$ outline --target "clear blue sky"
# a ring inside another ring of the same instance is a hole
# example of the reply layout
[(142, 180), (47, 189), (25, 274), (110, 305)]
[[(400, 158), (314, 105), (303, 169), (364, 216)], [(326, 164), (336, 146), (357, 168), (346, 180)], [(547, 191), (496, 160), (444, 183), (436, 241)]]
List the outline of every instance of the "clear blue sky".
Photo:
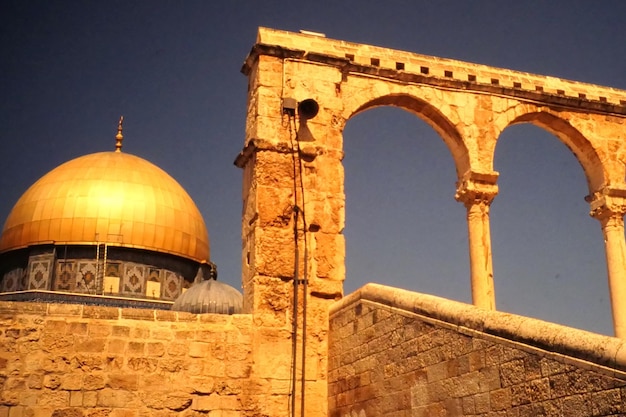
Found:
[[(320, 1), (300, 2), (272, 1), (46, 1), (4, 0), (0, 6), (0, 221), (4, 220), (21, 194), (42, 175), (63, 162), (87, 153), (113, 149), (118, 116), (125, 115), (125, 151), (142, 157), (165, 169), (187, 189), (205, 217), (220, 280), (240, 288), (240, 252), (241, 172), (231, 163), (243, 146), (247, 79), (238, 71), (255, 40), (257, 26), (296, 31), (306, 29), (325, 33), (328, 37), (480, 63), (626, 89), (626, 2), (620, 1)], [(371, 281), (470, 302), (465, 209), (453, 199), (456, 179), (451, 157), (440, 138), (421, 120), (396, 108), (373, 109), (350, 120), (345, 130), (347, 277), (345, 288), (347, 293)], [(603, 243), (599, 222), (589, 217), (584, 174), (571, 152), (552, 135), (531, 125), (514, 126), (504, 131), (495, 154), (501, 192), (492, 205), (492, 231), (497, 302), (499, 309), (612, 335)]]

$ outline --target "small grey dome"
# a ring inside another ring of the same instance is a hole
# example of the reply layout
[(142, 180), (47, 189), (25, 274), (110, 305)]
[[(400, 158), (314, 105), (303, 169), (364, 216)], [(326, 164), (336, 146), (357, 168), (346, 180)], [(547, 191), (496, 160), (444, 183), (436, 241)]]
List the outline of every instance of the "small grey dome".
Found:
[(206, 313), (229, 314), (238, 314), (242, 312), (243, 308), (243, 297), (241, 293), (230, 285), (220, 282), (215, 279), (215, 274), (214, 269), (206, 268), (201, 266), (196, 277), (195, 283), (186, 291), (177, 298), (171, 308), (173, 311), (183, 311), (198, 314)]

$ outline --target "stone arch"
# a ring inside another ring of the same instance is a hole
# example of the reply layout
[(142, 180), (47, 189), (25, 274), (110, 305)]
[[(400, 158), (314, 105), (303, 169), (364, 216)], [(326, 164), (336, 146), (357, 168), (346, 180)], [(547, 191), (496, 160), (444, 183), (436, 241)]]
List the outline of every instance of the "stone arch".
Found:
[(356, 115), (365, 111), (376, 107), (389, 106), (400, 108), (414, 114), (431, 126), (440, 136), (452, 154), (458, 178), (462, 177), (464, 173), (470, 169), (470, 162), (468, 149), (461, 135), (457, 129), (448, 118), (433, 105), (421, 99), (408, 94), (388, 94), (370, 100), (362, 104), (348, 116), (348, 121)]
[[(348, 294), (362, 286), (370, 277), (390, 283), (389, 278), (396, 279), (394, 285), (419, 291), (423, 291), (466, 302), (471, 301), (471, 295), (464, 279), (467, 275), (467, 242), (463, 239), (447, 239), (443, 236), (454, 236), (465, 229), (464, 210), (454, 198), (457, 178), (452, 157), (448, 148), (431, 126), (410, 112), (395, 106), (379, 106), (360, 113), (351, 118), (343, 133), (345, 212), (345, 227), (342, 232), (346, 240), (344, 293)], [(429, 263), (420, 263), (417, 259), (429, 259)], [(360, 247), (359, 242), (369, 242), (366, 247)], [(440, 277), (431, 280), (425, 277)], [(450, 258), (460, 262), (449, 262)]]
[[(553, 134), (572, 151), (583, 168), (589, 187), (591, 215), (601, 221), (605, 242), (616, 334), (626, 338), (626, 251), (623, 217), (626, 210), (626, 134), (623, 128), (626, 121), (626, 91), (504, 69), (326, 38), (319, 34), (285, 32), (260, 27), (256, 41), (241, 70), (248, 78), (248, 102), (245, 145), (234, 163), (243, 170), (242, 277), (247, 311), (254, 312), (256, 321), (274, 330), (284, 329), (287, 310), (297, 311), (297, 302), (274, 305), (265, 299), (268, 294), (282, 293), (291, 278), (296, 284), (294, 264), (311, 269), (308, 304), (320, 312), (342, 295), (345, 276), (345, 206), (342, 133), (344, 124), (354, 115), (376, 106), (399, 107), (421, 118), (439, 134), (452, 154), (458, 179), (455, 197), (467, 210), (468, 235), (473, 304), (495, 310), (489, 212), (491, 203), (498, 192), (498, 173), (493, 171), (493, 161), (499, 134), (510, 124), (531, 123)], [(299, 207), (293, 205), (293, 179), (299, 176), (309, 198), (305, 202), (308, 219), (315, 217), (315, 221), (299, 227), (294, 215)], [(320, 111), (308, 124), (297, 109), (298, 101), (309, 98), (319, 101)], [(290, 144), (292, 124), (283, 122), (297, 117), (302, 122), (298, 129), (310, 129), (308, 136), (299, 138), (303, 148), (295, 150)], [(295, 230), (303, 242), (311, 242), (302, 263), (291, 248)], [(304, 170), (293, 172), (294, 155), (302, 155)], [(313, 328), (324, 327), (324, 316), (320, 315), (307, 323)], [(312, 346), (310, 351), (324, 351), (326, 340), (320, 340), (321, 346)], [(276, 366), (264, 368), (275, 377)]]
[(589, 194), (592, 194), (600, 189), (606, 184), (606, 180), (604, 167), (596, 149), (590, 140), (584, 136), (581, 132), (570, 124), (567, 120), (546, 111), (532, 111), (523, 114), (515, 118), (504, 127), (503, 131), (506, 127), (518, 124), (529, 123), (544, 129), (554, 135), (564, 144), (565, 144), (574, 155), (582, 167), (588, 184)]
[[(588, 194), (585, 173), (576, 157), (553, 133), (533, 123), (518, 123), (504, 130), (500, 137), (495, 158), (495, 168), (500, 174), (498, 181), (499, 193), (490, 212), (496, 292), (499, 310), (569, 325), (574, 323), (584, 329), (603, 328), (610, 332), (607, 314), (611, 308), (603, 301), (609, 299), (604, 256), (599, 240), (597, 222), (589, 214), (589, 203), (583, 198)], [(591, 299), (599, 301), (596, 312), (603, 311), (603, 317), (595, 317), (591, 320), (585, 310), (569, 311), (551, 308), (553, 301), (584, 303)]]

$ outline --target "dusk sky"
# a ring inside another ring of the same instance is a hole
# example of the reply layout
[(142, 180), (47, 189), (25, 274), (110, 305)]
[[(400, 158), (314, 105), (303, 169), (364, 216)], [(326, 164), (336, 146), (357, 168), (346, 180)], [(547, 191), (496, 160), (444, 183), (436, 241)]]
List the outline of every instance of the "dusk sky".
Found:
[[(61, 163), (88, 153), (114, 150), (118, 116), (124, 115), (124, 151), (145, 158), (168, 172), (188, 191), (204, 216), (209, 231), (212, 261), (218, 265), (219, 279), (239, 289), (241, 285), (241, 171), (232, 164), (244, 141), (247, 81), (239, 69), (255, 41), (258, 26), (293, 31), (302, 29), (325, 33), (328, 37), (626, 89), (626, 2), (621, 0), (572, 1), (463, 1), (191, 1), (53, 1), (3, 0), (0, 4), (0, 222), (4, 221), (18, 198), (36, 180)], [(466, 302), (471, 302), (465, 208), (454, 200), (456, 176), (451, 154), (435, 131), (418, 117), (396, 108), (376, 108), (350, 119), (344, 132), (346, 183), (346, 294), (371, 281)], [(495, 164), (500, 192), (492, 204), (492, 239), (497, 309), (613, 335), (601, 223), (588, 216), (587, 188), (583, 170), (569, 149), (550, 133), (531, 125), (516, 125), (505, 130), (498, 141)]]

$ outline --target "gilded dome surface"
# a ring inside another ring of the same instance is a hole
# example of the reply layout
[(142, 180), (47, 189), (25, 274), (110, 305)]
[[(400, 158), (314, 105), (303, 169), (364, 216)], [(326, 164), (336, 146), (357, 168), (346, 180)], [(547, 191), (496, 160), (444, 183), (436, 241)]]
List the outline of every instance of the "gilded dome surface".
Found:
[(121, 246), (165, 252), (199, 261), (210, 259), (208, 234), (203, 218), (190, 196), (171, 176), (153, 164), (136, 156), (120, 152), (100, 152), (76, 158), (57, 167), (42, 177), (26, 191), (14, 206), (5, 223), (0, 240), (0, 253), (36, 244), (53, 243), (58, 245), (106, 243)]

